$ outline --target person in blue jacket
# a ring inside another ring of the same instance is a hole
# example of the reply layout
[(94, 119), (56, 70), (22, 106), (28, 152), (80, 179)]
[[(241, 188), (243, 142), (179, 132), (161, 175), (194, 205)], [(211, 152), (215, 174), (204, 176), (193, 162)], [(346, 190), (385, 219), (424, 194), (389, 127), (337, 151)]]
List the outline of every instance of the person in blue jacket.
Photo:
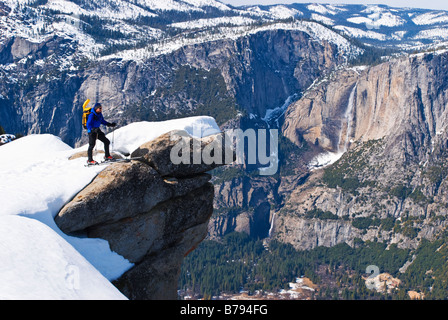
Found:
[(88, 157), (87, 164), (96, 164), (97, 162), (93, 160), (93, 150), (95, 146), (97, 139), (104, 143), (105, 153), (105, 160), (111, 160), (113, 159), (109, 152), (109, 148), (110, 142), (100, 128), (101, 125), (105, 125), (109, 127), (116, 127), (116, 122), (110, 123), (105, 120), (102, 114), (102, 106), (100, 103), (96, 103), (93, 108), (87, 120), (86, 126), (89, 137)]

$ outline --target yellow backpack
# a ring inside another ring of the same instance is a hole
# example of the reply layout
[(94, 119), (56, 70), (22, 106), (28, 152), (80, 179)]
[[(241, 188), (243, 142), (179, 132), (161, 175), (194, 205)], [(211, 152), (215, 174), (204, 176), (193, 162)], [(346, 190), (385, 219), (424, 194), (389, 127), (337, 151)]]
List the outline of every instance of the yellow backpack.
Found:
[(89, 114), (90, 116), (91, 111), (91, 107), (88, 106), (90, 99), (88, 99), (84, 102), (83, 107), (83, 111), (82, 124), (85, 130), (86, 128), (87, 130), (87, 121)]

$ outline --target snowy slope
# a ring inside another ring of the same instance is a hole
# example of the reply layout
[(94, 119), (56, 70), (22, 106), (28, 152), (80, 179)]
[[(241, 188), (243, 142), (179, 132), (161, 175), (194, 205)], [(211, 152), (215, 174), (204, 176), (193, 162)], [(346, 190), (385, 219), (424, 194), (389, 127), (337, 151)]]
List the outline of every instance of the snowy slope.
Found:
[(308, 11), (309, 10), (312, 11), (325, 15), (336, 15), (336, 12), (330, 8), (326, 5), (316, 4), (311, 4), (307, 6)]
[(319, 21), (326, 25), (331, 26), (348, 36), (357, 38), (369, 44), (385, 46), (406, 48), (413, 47), (418, 48), (424, 45), (431, 45), (442, 39), (446, 39), (441, 30), (448, 26), (448, 12), (427, 9), (405, 8), (396, 8), (383, 5), (347, 5), (341, 4), (337, 5), (321, 4), (294, 3), (283, 6), (289, 10), (282, 10), (282, 15), (277, 17), (270, 14), (277, 6), (255, 6), (243, 7), (246, 11), (264, 18), (280, 19), (291, 18), (297, 19), (304, 18)]
[(214, 7), (220, 10), (226, 11), (231, 9), (230, 8), (230, 7), (218, 1), (212, 0), (182, 0), (182, 1), (190, 4), (197, 7)]
[(286, 19), (297, 16), (301, 16), (302, 12), (292, 8), (289, 8), (283, 5), (275, 5), (277, 6), (270, 7), (268, 11), (272, 16), (273, 18), (278, 19)]
[(172, 0), (166, 0), (162, 1), (158, 0), (135, 0), (134, 3), (140, 6), (145, 7), (152, 10), (173, 10), (182, 12), (195, 11), (200, 11), (203, 9), (197, 8), (196, 8), (185, 3), (179, 2)]
[[(111, 251), (107, 241), (100, 239), (80, 238), (64, 235), (54, 222), (54, 218), (64, 204), (79, 192), (106, 166), (84, 168), (86, 158), (67, 160), (71, 155), (87, 147), (74, 149), (64, 143), (57, 137), (46, 134), (23, 137), (0, 147), (0, 204), (0, 258), (2, 262), (0, 266), (0, 299), (122, 299), (126, 298), (108, 281), (116, 279), (133, 265), (121, 256)], [(173, 129), (182, 129), (196, 136), (208, 135), (220, 131), (213, 117), (193, 117), (162, 122), (147, 122), (135, 123), (116, 130), (114, 148), (123, 152), (131, 152), (141, 144)]]
[(398, 16), (393, 14), (390, 12), (375, 12), (370, 14), (366, 17), (358, 16), (347, 19), (347, 21), (352, 23), (359, 24), (366, 24), (367, 27), (378, 29), (382, 26), (390, 27), (394, 27), (399, 26), (405, 23), (403, 19)]
[(74, 2), (63, 0), (50, 0), (43, 7), (54, 10), (73, 15), (92, 15), (105, 18), (126, 19), (133, 19), (139, 16), (157, 16), (155, 14), (143, 9), (136, 5), (126, 1), (114, 0), (103, 0), (101, 4), (96, 5), (96, 1), (92, 1), (91, 6), (87, 8), (83, 8)]
[(448, 23), (448, 12), (430, 12), (423, 14), (419, 15), (412, 19), (413, 22), (417, 25), (429, 25), (443, 23)]
[(386, 35), (376, 32), (372, 30), (368, 30), (366, 31), (361, 29), (338, 25), (334, 27), (334, 28), (343, 32), (352, 38), (357, 38), (372, 39), (384, 41), (386, 39)]
[(0, 266), (0, 300), (15, 299), (26, 300), (47, 299), (127, 299), (106, 279), (77, 251), (59, 235), (46, 225), (36, 220), (19, 216), (0, 216), (0, 258), (2, 262)]

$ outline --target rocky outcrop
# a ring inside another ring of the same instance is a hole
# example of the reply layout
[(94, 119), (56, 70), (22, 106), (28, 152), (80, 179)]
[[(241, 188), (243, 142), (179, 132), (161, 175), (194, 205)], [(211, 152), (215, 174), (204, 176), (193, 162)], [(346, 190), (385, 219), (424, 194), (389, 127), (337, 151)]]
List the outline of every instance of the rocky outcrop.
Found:
[[(123, 251), (132, 252), (133, 256), (146, 250), (140, 261), (115, 282), (118, 288), (130, 299), (177, 299), (177, 286), (182, 261), (186, 255), (197, 247), (197, 245), (207, 236), (208, 223), (213, 211), (211, 200), (213, 196), (213, 186), (208, 183), (183, 197), (176, 198), (162, 204), (150, 211), (124, 223), (92, 230), (91, 236), (108, 238), (112, 248), (117, 248), (117, 252)], [(120, 239), (116, 239), (117, 232), (122, 235)], [(134, 247), (139, 247), (139, 252), (134, 252)], [(133, 240), (128, 235), (135, 235)], [(114, 245), (120, 243), (120, 248)], [(136, 258), (130, 256), (130, 260)]]
[[(181, 165), (170, 165), (170, 152), (175, 145), (170, 137), (176, 133), (168, 133), (141, 146), (137, 152), (143, 161), (134, 161), (113, 163), (98, 174), (96, 178), (63, 207), (55, 218), (56, 223), (62, 231), (71, 234), (84, 233), (90, 237), (106, 239), (113, 250), (136, 265), (114, 282), (129, 299), (177, 299), (177, 282), (183, 257), (196, 247), (207, 235), (208, 223), (213, 211), (214, 186), (209, 182), (211, 176), (205, 172), (223, 163), (204, 165), (189, 165), (188, 175)], [(199, 139), (190, 138), (204, 148), (221, 136), (220, 134)]]
[[(226, 148), (225, 141), (225, 136), (223, 133), (200, 139), (193, 139), (185, 130), (176, 130), (167, 133), (141, 146), (132, 153), (131, 157), (136, 158), (140, 157), (141, 161), (156, 169), (161, 176), (166, 176), (187, 177), (211, 170), (227, 162), (228, 164), (236, 160), (234, 151), (231, 147)], [(165, 160), (170, 159), (170, 161)]]

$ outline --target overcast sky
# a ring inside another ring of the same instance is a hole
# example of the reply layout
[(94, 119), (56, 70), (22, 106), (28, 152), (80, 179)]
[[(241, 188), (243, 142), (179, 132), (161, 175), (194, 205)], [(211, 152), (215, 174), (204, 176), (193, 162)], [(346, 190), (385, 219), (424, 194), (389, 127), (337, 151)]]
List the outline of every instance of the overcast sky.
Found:
[(448, 0), (392, 0), (389, 1), (375, 0), (313, 0), (306, 1), (300, 0), (219, 0), (222, 2), (237, 6), (242, 5), (253, 5), (258, 4), (262, 5), (273, 4), (300, 3), (324, 3), (339, 4), (343, 3), (348, 4), (386, 4), (393, 7), (411, 7), (420, 8), (435, 9), (448, 10)]

